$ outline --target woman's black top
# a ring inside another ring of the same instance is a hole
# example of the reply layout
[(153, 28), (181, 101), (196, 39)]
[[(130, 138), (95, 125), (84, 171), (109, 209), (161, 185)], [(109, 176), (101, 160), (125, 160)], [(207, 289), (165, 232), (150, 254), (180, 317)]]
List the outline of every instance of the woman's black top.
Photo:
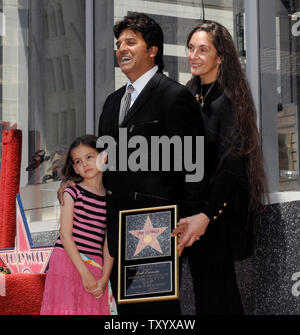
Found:
[[(224, 257), (224, 249), (237, 260), (243, 258), (250, 252), (249, 248), (251, 243), (248, 239), (252, 232), (248, 218), (249, 189), (246, 174), (246, 161), (245, 157), (237, 154), (240, 145), (235, 126), (235, 117), (231, 101), (225, 96), (217, 81), (211, 88), (211, 84), (202, 85), (202, 97), (211, 89), (205, 98), (203, 108), (201, 106), (201, 100), (198, 101), (201, 115), (204, 123), (205, 146), (204, 163), (204, 177), (201, 183), (204, 199), (201, 211), (209, 217), (210, 221), (206, 233), (200, 238), (201, 243), (194, 243), (194, 247), (202, 247), (203, 250), (196, 256), (191, 252), (191, 256), (203, 259), (220, 258)], [(187, 84), (194, 96), (200, 95), (201, 89), (201, 84), (199, 79), (193, 81), (193, 85)], [(230, 251), (226, 249), (228, 245), (231, 245)]]

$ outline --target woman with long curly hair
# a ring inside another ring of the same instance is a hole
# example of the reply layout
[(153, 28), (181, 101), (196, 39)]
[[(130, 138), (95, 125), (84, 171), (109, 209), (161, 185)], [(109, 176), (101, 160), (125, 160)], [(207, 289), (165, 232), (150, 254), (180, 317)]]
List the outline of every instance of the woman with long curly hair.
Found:
[(235, 47), (231, 35), (225, 27), (215, 21), (204, 21), (192, 30), (187, 39), (187, 51), (192, 77), (187, 85), (198, 101), (205, 128), (205, 146), (204, 177), (200, 186), (203, 191), (203, 203), (197, 215), (181, 219), (178, 227), (174, 230), (173, 235), (179, 234), (180, 238), (178, 247), (180, 255), (185, 249), (189, 262), (194, 286), (196, 309), (196, 314), (244, 314), (234, 269), (234, 260), (244, 259), (251, 255), (256, 224), (264, 206), (264, 200), (267, 193), (267, 184), (263, 164), (259, 133), (257, 129), (255, 108), (250, 90)]

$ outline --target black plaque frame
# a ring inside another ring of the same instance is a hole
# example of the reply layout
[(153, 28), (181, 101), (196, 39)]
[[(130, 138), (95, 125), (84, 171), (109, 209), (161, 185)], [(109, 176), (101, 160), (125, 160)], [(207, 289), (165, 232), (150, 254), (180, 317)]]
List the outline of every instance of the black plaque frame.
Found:
[[(179, 266), (177, 244), (177, 237), (171, 237), (171, 232), (177, 225), (177, 205), (164, 206), (120, 211), (119, 216), (119, 243), (118, 266), (118, 295), (117, 299), (119, 304), (179, 299)], [(142, 245), (146, 245), (139, 248), (140, 240)], [(149, 239), (155, 244), (149, 243)], [(141, 234), (136, 236), (133, 234)]]

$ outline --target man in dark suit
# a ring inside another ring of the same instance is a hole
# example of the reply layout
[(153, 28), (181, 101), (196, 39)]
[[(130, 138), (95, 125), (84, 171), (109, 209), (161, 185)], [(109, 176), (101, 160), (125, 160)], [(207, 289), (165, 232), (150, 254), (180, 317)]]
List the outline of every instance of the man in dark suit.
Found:
[[(127, 142), (134, 136), (143, 136), (149, 145), (153, 136), (165, 136), (170, 139), (174, 136), (178, 136), (183, 142), (186, 135), (195, 138), (203, 135), (203, 125), (196, 101), (188, 89), (163, 74), (163, 35), (161, 27), (150, 17), (141, 13), (133, 13), (114, 26), (114, 32), (117, 47), (116, 58), (121, 69), (128, 79), (127, 84), (108, 96), (103, 108), (99, 123), (99, 136), (112, 136), (117, 143), (117, 148), (121, 148), (125, 143), (118, 143), (121, 129), (126, 130)], [(177, 204), (179, 209), (179, 216), (183, 217), (198, 213), (201, 199), (201, 189), (198, 182), (186, 182), (187, 171), (183, 167), (182, 171), (175, 171), (173, 157), (171, 154), (170, 171), (122, 171), (117, 165), (114, 171), (109, 170), (104, 173), (104, 178), (106, 186), (109, 191), (107, 229), (109, 249), (110, 254), (115, 258), (115, 265), (111, 279), (114, 293), (116, 297), (116, 283), (119, 211), (134, 208), (140, 208), (173, 204)], [(142, 315), (151, 314), (180, 314), (179, 301), (157, 302), (121, 305), (117, 308), (120, 314), (138, 314)], [(129, 85), (131, 89), (131, 98), (128, 104), (129, 109), (123, 117), (124, 96)], [(191, 157), (196, 158), (196, 148), (194, 144), (189, 150)], [(133, 151), (128, 148), (127, 158)], [(151, 160), (150, 149), (146, 156)], [(181, 156), (174, 159), (182, 159)]]

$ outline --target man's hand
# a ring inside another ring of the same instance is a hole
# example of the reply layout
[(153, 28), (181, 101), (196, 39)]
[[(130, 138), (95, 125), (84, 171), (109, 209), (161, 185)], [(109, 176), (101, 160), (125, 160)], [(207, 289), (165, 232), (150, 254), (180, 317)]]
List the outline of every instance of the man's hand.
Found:
[(64, 204), (63, 193), (65, 189), (69, 186), (73, 186), (74, 187), (76, 185), (74, 181), (72, 180), (65, 180), (67, 181), (62, 181), (60, 187), (57, 192), (57, 197), (59, 201), (61, 206), (65, 205)]

